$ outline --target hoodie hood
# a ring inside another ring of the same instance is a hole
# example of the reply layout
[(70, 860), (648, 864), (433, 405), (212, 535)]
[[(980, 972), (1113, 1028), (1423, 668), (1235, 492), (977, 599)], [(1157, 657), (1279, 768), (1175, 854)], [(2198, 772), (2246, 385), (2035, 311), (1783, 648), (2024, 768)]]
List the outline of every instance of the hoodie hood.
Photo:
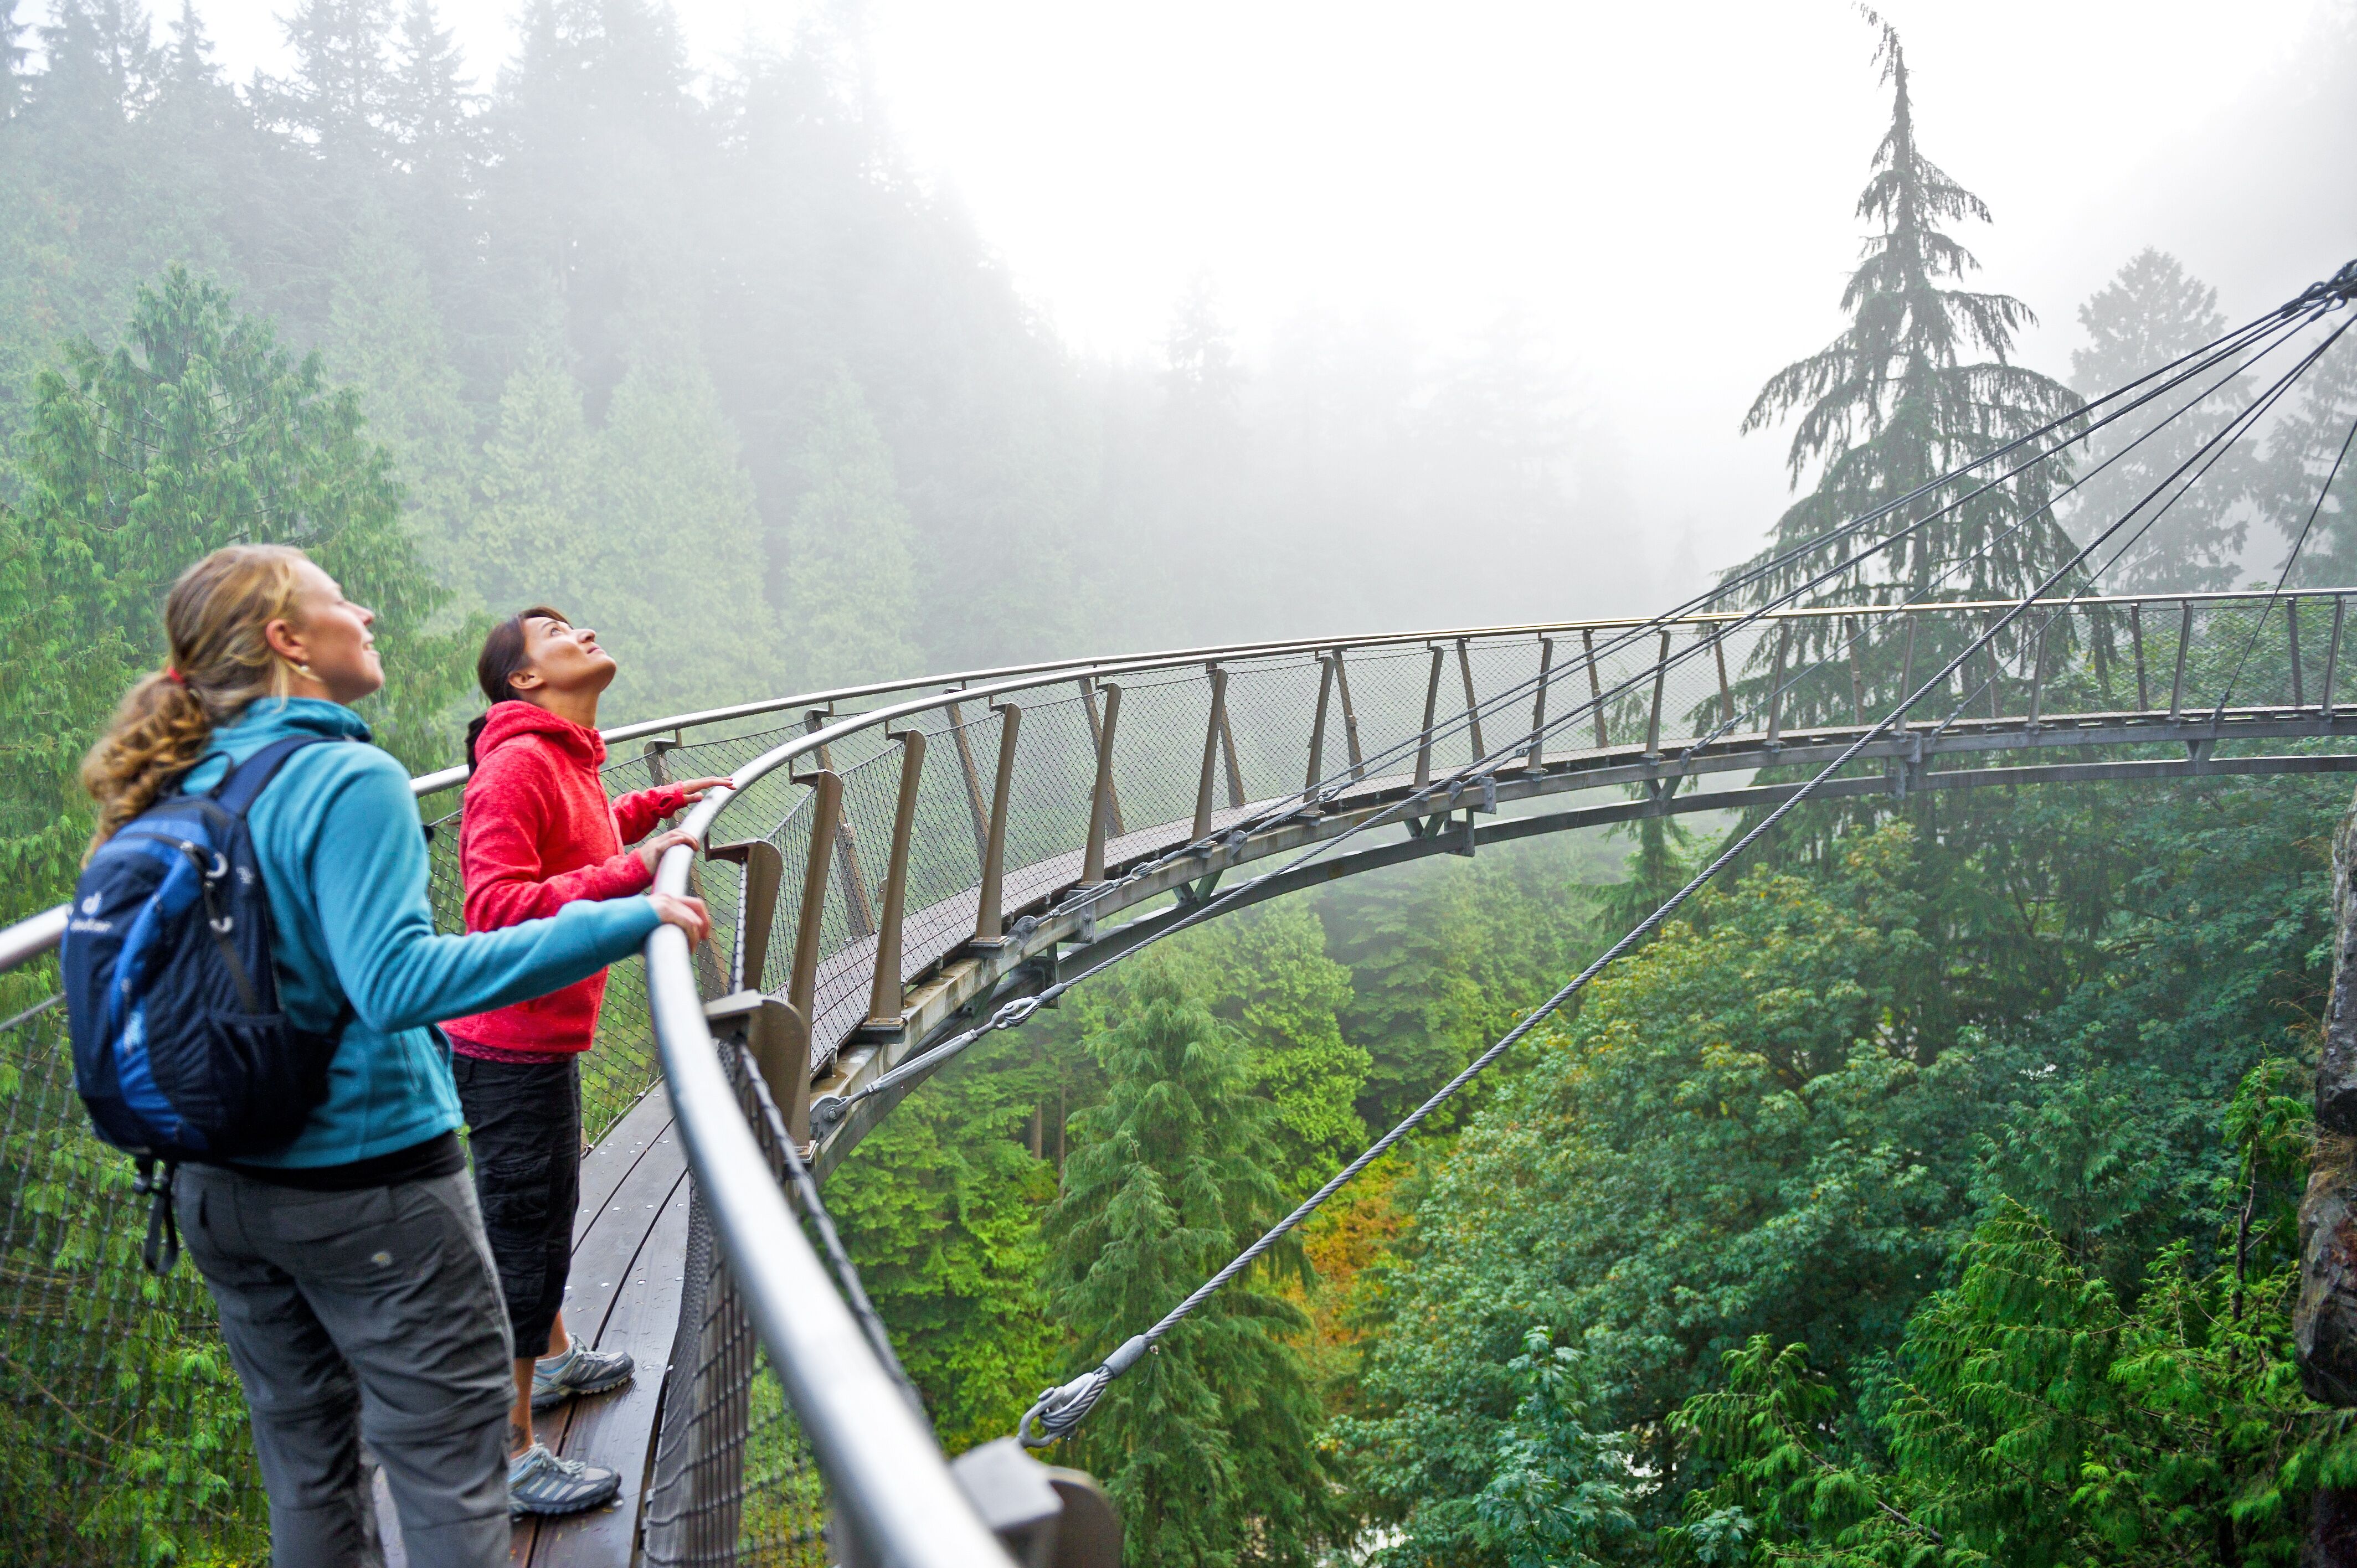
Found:
[(475, 760), (478, 767), (498, 748), (526, 736), (540, 736), (562, 756), (595, 771), (607, 758), (606, 744), (598, 733), (528, 703), (513, 700), (498, 703), (490, 709), (484, 726), (475, 745)]

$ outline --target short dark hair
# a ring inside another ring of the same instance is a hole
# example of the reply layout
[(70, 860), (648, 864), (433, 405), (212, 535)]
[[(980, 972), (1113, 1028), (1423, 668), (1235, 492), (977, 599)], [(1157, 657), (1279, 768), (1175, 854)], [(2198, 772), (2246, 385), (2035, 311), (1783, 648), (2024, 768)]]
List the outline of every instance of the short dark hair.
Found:
[[(526, 624), (531, 618), (544, 618), (570, 625), (570, 618), (561, 611), (543, 604), (522, 609), (493, 627), (486, 638), (479, 657), (476, 671), (479, 685), (489, 704), (516, 700), (510, 678), (528, 668)], [(477, 742), (490, 717), (489, 712), (470, 722), (467, 736), (467, 756), (469, 768), (475, 765)]]

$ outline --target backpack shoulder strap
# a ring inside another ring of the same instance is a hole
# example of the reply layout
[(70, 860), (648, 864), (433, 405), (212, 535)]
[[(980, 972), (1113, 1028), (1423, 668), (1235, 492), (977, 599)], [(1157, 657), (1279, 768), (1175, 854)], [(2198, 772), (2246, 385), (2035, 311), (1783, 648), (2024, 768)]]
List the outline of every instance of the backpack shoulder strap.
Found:
[(233, 818), (242, 818), (287, 758), (297, 751), (313, 745), (328, 743), (330, 736), (291, 736), (271, 743), (233, 768), (210, 793), (210, 797)]

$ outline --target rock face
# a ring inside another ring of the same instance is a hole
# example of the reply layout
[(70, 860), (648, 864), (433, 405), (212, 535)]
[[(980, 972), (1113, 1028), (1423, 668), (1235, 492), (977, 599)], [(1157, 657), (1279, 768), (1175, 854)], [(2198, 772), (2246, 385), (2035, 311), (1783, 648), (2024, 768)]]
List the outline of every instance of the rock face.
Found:
[[(2352, 910), (2352, 862), (2357, 862), (2357, 809), (2352, 809), (2335, 833), (2333, 850), (2334, 972), (2316, 1079), (2316, 1107), (2319, 1135), (2311, 1177), (2299, 1211), (2303, 1283), (2294, 1316), (2295, 1349), (2304, 1387), (2314, 1400), (2338, 1407), (2357, 1407), (2357, 910)], [(2357, 1492), (2323, 1488), (2313, 1499), (2310, 1535), (2301, 1560), (2311, 1568), (2357, 1568)]]

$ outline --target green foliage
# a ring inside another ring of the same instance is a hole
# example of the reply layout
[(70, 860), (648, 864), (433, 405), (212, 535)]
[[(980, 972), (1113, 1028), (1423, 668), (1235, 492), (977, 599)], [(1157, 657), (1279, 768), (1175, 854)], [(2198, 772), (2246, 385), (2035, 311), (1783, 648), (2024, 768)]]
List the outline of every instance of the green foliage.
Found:
[(75, 769), (124, 687), (162, 659), (161, 599), (178, 571), (205, 552), (233, 541), (282, 542), (304, 546), (361, 601), (376, 608), (388, 686), (366, 705), (383, 744), (422, 763), (465, 670), (459, 648), (425, 628), (441, 597), (404, 528), (388, 454), (366, 439), (358, 395), (328, 385), (317, 355), (297, 360), (278, 346), (268, 323), (236, 312), (226, 291), (174, 267), (156, 286), (137, 289), (121, 344), (109, 352), (86, 338), (65, 344), (61, 363), (37, 377), (31, 424), (16, 472), (21, 504), (0, 519), (0, 715), (12, 745), (0, 754), (0, 856), (8, 876), (0, 915), (12, 918), (52, 902), (70, 883), (91, 821)]
[(1763, 870), (1698, 899), (1691, 913), (1594, 986), (1587, 1006), (1471, 1123), (1435, 1177), (1376, 1309), (1383, 1326), (1362, 1377), (1366, 1413), (1337, 1423), (1378, 1516), (1402, 1530), (1394, 1562), (1503, 1562), (1479, 1515), (1517, 1402), (1511, 1361), (1534, 1323), (1585, 1354), (1609, 1426), (1631, 1434), (1633, 1459), (1663, 1480), (1644, 1508), (1680, 1491), (1684, 1476), (1658, 1423), (1715, 1378), (1721, 1354), (1762, 1329), (1806, 1340), (1844, 1380), (1898, 1333), (1963, 1230), (1972, 1175), (1968, 1130), (1985, 1116), (1989, 1073), (1978, 1052), (1924, 1029), (1920, 899), (1909, 889), (1912, 835), (1897, 825), (1852, 844), (1835, 876), (1821, 880)]
[(1038, 1220), (1055, 1192), (1054, 1167), (1028, 1150), (1019, 1135), (1056, 1076), (1056, 1064), (1019, 1040), (1002, 1036), (912, 1097), (862, 1142), (854, 1157), (829, 1182), (826, 1201), (906, 1369), (925, 1395), (937, 1432), (952, 1452), (1006, 1434), (1055, 1368), (1064, 1347), (1057, 1325), (1038, 1309), (1038, 1281), (1046, 1258)]
[[(1075, 1118), (1081, 1143), (1066, 1167), (1064, 1194), (1048, 1214), (1049, 1305), (1072, 1335), (1071, 1368), (1091, 1367), (1155, 1319), (1277, 1216), (1267, 1105), (1246, 1090), (1242, 1055), (1225, 1029), (1149, 959), (1147, 976), (1132, 983), (1136, 1004), (1097, 1043), (1108, 1080), (1105, 1101)], [(1293, 1337), (1306, 1326), (1299, 1310), (1241, 1280), (1205, 1304), (1106, 1393), (1075, 1444), (1078, 1461), (1102, 1477), (1125, 1520), (1125, 1562), (1135, 1568), (1170, 1564), (1307, 1563), (1342, 1536), (1346, 1521), (1326, 1457), (1313, 1442), (1320, 1412)]]
[(1507, 1365), (1522, 1399), (1501, 1434), (1493, 1476), (1474, 1505), (1480, 1543), (1501, 1553), (1509, 1568), (1582, 1568), (1627, 1556), (1637, 1529), (1630, 1509), (1631, 1480), (1626, 1440), (1616, 1433), (1594, 1431), (1590, 1415), (1595, 1402), (1584, 1356), (1570, 1347), (1552, 1346), (1547, 1330), (1534, 1327), (1525, 1336), (1523, 1354)]
[[(2175, 258), (2148, 246), (2079, 307), (2078, 319), (2090, 342), (2072, 354), (2073, 391), (2093, 398), (2124, 386), (2221, 337), (2227, 324), (2216, 306), (2216, 291), (2188, 274)], [(2198, 485), (2151, 521), (2107, 575), (2106, 585), (2118, 592), (2212, 591), (2233, 587), (2247, 532), (2253, 460), (2247, 446), (2239, 441), (2222, 455)], [(2092, 435), (2083, 451), (2089, 478), (2072, 499), (2072, 514), (2096, 527), (2122, 516), (2192, 460), (2256, 389), (2230, 384), (2160, 430), (2153, 429), (2160, 413), (2174, 413), (2191, 399), (2187, 392), (2171, 394), (2147, 414), (2130, 416)], [(2209, 385), (2223, 379), (2213, 370), (2199, 384)]]

